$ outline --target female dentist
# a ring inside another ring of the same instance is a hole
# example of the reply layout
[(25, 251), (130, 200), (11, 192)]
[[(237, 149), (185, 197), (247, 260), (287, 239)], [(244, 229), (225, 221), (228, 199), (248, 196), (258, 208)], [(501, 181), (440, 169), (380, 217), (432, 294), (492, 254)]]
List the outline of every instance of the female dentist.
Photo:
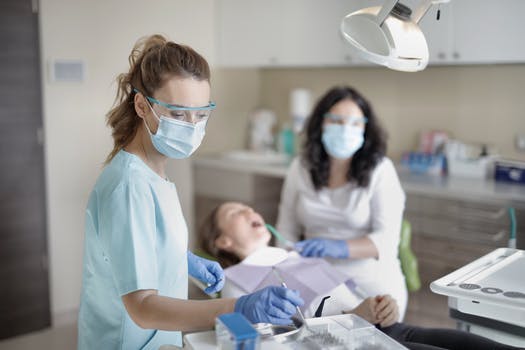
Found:
[(395, 298), (399, 306), (401, 322), (407, 305), (407, 291), (398, 256), (398, 248), (405, 197), (393, 164), (386, 156), (386, 138), (369, 103), (361, 94), (351, 87), (345, 86), (330, 89), (320, 98), (307, 123), (305, 145), (301, 157), (294, 160), (287, 174), (281, 196), (277, 228), (284, 236), (293, 241), (305, 238), (294, 247), (305, 257), (323, 257), (335, 267), (353, 278), (356, 283), (370, 295), (388, 294)]
[(112, 129), (114, 146), (90, 196), (86, 212), (85, 243), (83, 270), (83, 283), (79, 316), (79, 349), (155, 349), (164, 344), (182, 345), (181, 332), (212, 328), (217, 315), (234, 311), (242, 313), (252, 322), (288, 323), (297, 306), (304, 303), (296, 292), (280, 287), (272, 287), (238, 298), (198, 301), (187, 300), (188, 273), (209, 285), (207, 292), (212, 293), (221, 289), (224, 283), (223, 271), (218, 264), (198, 257), (187, 251), (187, 229), (174, 184), (167, 179), (165, 169), (168, 158), (180, 159), (188, 157), (196, 150), (204, 137), (206, 124), (215, 105), (210, 102), (210, 71), (205, 59), (189, 47), (167, 41), (163, 36), (155, 35), (137, 42), (129, 58), (130, 72), (119, 75), (116, 105), (108, 114), (108, 123)]

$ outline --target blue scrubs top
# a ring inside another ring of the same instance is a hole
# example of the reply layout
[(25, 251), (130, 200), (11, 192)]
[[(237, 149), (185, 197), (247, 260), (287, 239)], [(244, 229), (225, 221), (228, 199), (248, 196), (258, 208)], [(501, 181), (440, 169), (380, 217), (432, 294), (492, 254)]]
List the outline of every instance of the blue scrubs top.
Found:
[(139, 328), (130, 318), (122, 301), (122, 296), (134, 291), (148, 289), (158, 290), (159, 295), (187, 300), (188, 273), (187, 262), (187, 227), (181, 209), (175, 185), (159, 176), (136, 156), (121, 150), (102, 172), (90, 196), (86, 213), (82, 290), (79, 317), (78, 349), (155, 349), (164, 344), (182, 345), (181, 332), (171, 332)]

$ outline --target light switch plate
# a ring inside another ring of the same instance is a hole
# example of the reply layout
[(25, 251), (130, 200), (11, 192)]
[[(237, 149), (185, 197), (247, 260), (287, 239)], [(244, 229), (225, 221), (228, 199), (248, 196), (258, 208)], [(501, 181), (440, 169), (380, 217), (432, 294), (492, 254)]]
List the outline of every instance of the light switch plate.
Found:
[(85, 80), (85, 61), (78, 59), (54, 59), (50, 61), (49, 74), (50, 82), (75, 82), (80, 83)]

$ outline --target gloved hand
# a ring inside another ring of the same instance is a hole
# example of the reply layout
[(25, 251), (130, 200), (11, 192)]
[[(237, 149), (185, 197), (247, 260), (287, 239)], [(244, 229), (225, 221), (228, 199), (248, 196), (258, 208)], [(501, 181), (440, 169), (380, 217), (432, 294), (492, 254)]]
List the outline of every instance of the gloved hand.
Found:
[(188, 267), (188, 273), (193, 277), (199, 280), (208, 285), (208, 286), (204, 291), (208, 294), (216, 293), (222, 289), (224, 285), (225, 280), (224, 273), (219, 263), (202, 258), (188, 251), (187, 255)]
[(327, 257), (343, 259), (349, 257), (349, 250), (347, 242), (344, 240), (339, 240), (327, 239), (315, 238), (298, 242), (295, 244), (294, 249), (299, 252), (302, 256), (307, 257)]
[(298, 292), (284, 287), (270, 286), (253, 293), (240, 297), (236, 302), (234, 311), (242, 313), (251, 323), (269, 323), (281, 325), (291, 324), (291, 318), (296, 312), (296, 306), (301, 306), (305, 303), (300, 297)]

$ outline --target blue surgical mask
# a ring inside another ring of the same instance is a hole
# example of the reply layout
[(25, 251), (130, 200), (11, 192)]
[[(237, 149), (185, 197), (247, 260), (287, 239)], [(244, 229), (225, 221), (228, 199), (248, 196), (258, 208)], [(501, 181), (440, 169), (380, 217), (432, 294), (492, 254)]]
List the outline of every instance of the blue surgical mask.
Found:
[(155, 116), (159, 121), (159, 125), (156, 133), (152, 134), (146, 123), (145, 124), (151, 138), (153, 144), (157, 151), (170, 158), (181, 159), (189, 157), (200, 145), (204, 137), (207, 120), (200, 121), (195, 124), (170, 118), (164, 116), (158, 117), (153, 109), (152, 110)]
[(327, 124), (323, 127), (322, 140), (323, 144), (326, 151), (329, 155), (335, 158), (344, 159), (352, 157), (362, 146), (364, 142), (364, 128), (353, 126), (349, 124)]

